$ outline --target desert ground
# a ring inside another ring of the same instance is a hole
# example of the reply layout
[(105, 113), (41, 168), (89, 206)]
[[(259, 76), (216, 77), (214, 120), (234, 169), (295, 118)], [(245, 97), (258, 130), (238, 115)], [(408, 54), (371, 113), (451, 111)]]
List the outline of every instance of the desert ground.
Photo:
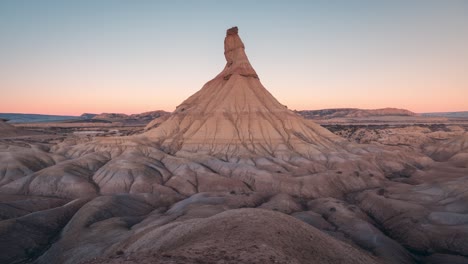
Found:
[(227, 31), (224, 44), (226, 65), (222, 72), (170, 113), (159, 111), (133, 116), (105, 114), (86, 119), (56, 122), (10, 124), (0, 120), (0, 263), (244, 263), (468, 263), (468, 119), (423, 116), (399, 109), (362, 110), (292, 111), (280, 103), (265, 89), (246, 55), (236, 27)]

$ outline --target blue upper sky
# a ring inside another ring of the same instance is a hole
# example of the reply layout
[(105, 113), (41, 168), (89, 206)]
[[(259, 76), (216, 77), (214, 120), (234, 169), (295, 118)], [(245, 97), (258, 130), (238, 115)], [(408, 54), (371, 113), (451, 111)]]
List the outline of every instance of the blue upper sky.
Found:
[(223, 41), (226, 28), (238, 26), (248, 55), (262, 82), (281, 102), (294, 109), (312, 109), (338, 107), (376, 108), (389, 106), (407, 108), (417, 112), (467, 110), (468, 106), (468, 35), (468, 1), (371, 1), (135, 1), (111, 0), (51, 1), (1, 0), (0, 8), (0, 96), (5, 99), (0, 106), (0, 112), (26, 112), (68, 114), (78, 114), (82, 112), (120, 112), (133, 113), (158, 109), (172, 110), (184, 99), (198, 90), (224, 68)]

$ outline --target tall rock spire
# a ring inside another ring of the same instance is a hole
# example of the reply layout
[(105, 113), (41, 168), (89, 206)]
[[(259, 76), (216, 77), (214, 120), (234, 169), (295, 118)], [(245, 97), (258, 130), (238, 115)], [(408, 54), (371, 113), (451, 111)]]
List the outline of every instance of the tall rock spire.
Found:
[(299, 116), (277, 101), (262, 85), (245, 52), (245, 47), (238, 34), (238, 27), (228, 29), (224, 43), (225, 51), (226, 65), (222, 72), (213, 79), (204, 85), (202, 89), (184, 101), (166, 121), (156, 128), (148, 131), (145, 135), (160, 144), (162, 149), (170, 153), (186, 152), (201, 153), (225, 158), (251, 156), (273, 156), (288, 159), (292, 156), (298, 155), (307, 157), (320, 155), (324, 149), (335, 149), (340, 148), (338, 142), (342, 139), (318, 125)]
[(245, 47), (243, 43), (238, 34), (238, 27), (234, 27), (227, 30), (226, 37), (224, 43), (225, 56), (227, 63), (225, 68), (222, 73), (225, 78), (229, 78), (233, 74), (238, 74), (242, 75), (246, 77), (253, 77), (258, 78), (257, 74), (251, 65), (249, 61), (245, 52)]

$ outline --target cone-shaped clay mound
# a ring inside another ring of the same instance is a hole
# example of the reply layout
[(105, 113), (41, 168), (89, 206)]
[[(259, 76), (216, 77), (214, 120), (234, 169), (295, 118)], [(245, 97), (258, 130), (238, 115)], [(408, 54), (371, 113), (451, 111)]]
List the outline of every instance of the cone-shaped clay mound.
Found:
[(288, 109), (277, 101), (265, 88), (261, 83), (258, 76), (246, 56), (244, 45), (238, 34), (238, 29), (235, 27), (228, 30), (224, 43), (226, 63), (224, 70), (213, 79), (205, 84), (203, 88), (182, 103), (168, 120), (146, 134), (149, 138), (160, 143), (163, 150), (173, 154), (180, 151), (195, 152), (224, 157), (265, 156), (288, 157), (295, 154), (308, 157), (319, 153), (324, 149), (339, 149), (338, 142), (343, 140), (327, 130), (312, 122), (304, 119)]

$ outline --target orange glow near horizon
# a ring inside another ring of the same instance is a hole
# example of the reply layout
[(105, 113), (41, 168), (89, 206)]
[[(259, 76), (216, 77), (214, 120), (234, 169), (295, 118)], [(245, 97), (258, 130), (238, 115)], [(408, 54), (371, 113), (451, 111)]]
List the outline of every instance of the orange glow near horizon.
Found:
[[(389, 107), (407, 109), (416, 113), (431, 112), (443, 112), (466, 111), (468, 107), (468, 101), (456, 94), (449, 94), (444, 91), (444, 85), (435, 83), (428, 85), (422, 84), (418, 87), (410, 87), (390, 83), (375, 89), (371, 81), (367, 87), (360, 86), (358, 90), (336, 82), (322, 83), (322, 88), (309, 88), (300, 83), (295, 84), (287, 80), (278, 80), (276, 85), (270, 81), (263, 81), (264, 86), (282, 103), (292, 110), (311, 110), (333, 108), (350, 108), (375, 109)], [(92, 87), (87, 91), (96, 91), (90, 94), (86, 93), (69, 94), (65, 92), (56, 94), (23, 94), (20, 100), (14, 96), (6, 96), (0, 106), (0, 113), (30, 113), (60, 115), (80, 115), (84, 113), (118, 113), (133, 114), (157, 110), (172, 111), (184, 100), (202, 87), (187, 89), (182, 93), (177, 88), (157, 89), (152, 89), (148, 86), (140, 88), (122, 85), (112, 93), (108, 94), (109, 89), (103, 89), (99, 91), (98, 87)], [(465, 85), (451, 83), (450, 87), (461, 94), (465, 93)], [(295, 89), (301, 91), (300, 93), (289, 93), (286, 85), (296, 85)], [(378, 92), (392, 90), (395, 92), (389, 94)], [(367, 91), (367, 94), (358, 94), (354, 91)], [(78, 85), (70, 90), (79, 90)], [(337, 91), (331, 94), (322, 91)], [(184, 87), (191, 87), (187, 83)]]
[[(389, 76), (384, 74), (383, 70), (368, 70), (369, 77), (363, 77), (356, 74), (351, 74), (338, 78), (322, 73), (320, 68), (316, 68), (316, 74), (309, 76), (287, 71), (288, 67), (272, 68), (265, 64), (260, 64), (260, 70), (256, 69), (262, 83), (278, 100), (292, 110), (311, 110), (333, 108), (350, 108), (373, 109), (389, 107), (407, 109), (416, 113), (464, 111), (468, 110), (468, 100), (462, 95), (467, 94), (468, 80), (461, 72), (439, 72), (426, 78), (423, 74), (416, 74), (403, 71)], [(151, 78), (152, 83), (147, 84), (127, 76), (106, 76), (104, 80), (98, 77), (83, 79), (73, 76), (57, 78), (53, 87), (50, 80), (38, 78), (23, 81), (5, 82), (11, 89), (2, 91), (1, 113), (31, 113), (61, 115), (80, 115), (84, 113), (118, 113), (133, 114), (157, 110), (173, 111), (177, 105), (201, 88), (206, 82), (217, 74), (215, 68), (220, 72), (225, 63), (221, 59), (207, 71), (212, 73), (193, 73), (183, 80), (176, 78)], [(187, 70), (191, 67), (188, 63)]]
[[(331, 108), (350, 108), (373, 109), (389, 107), (407, 109), (416, 113), (435, 112), (468, 111), (468, 76), (463, 75), (463, 67), (456, 68), (443, 65), (415, 65), (407, 69), (385, 64), (374, 67), (356, 64), (354, 69), (339, 73), (328, 72), (326, 68), (318, 64), (307, 65), (305, 59), (292, 62), (290, 58), (284, 58), (285, 64), (277, 65), (268, 60), (264, 61), (254, 56), (251, 62), (259, 75), (262, 83), (278, 100), (293, 110), (311, 110)], [(30, 113), (64, 115), (79, 115), (83, 113), (119, 113), (132, 114), (158, 110), (173, 111), (177, 105), (201, 88), (208, 81), (219, 73), (225, 65), (223, 56), (217, 56), (217, 61), (207, 61), (205, 66), (193, 71), (196, 62), (177, 65), (169, 65), (165, 70), (166, 75), (156, 74), (148, 70), (155, 66), (138, 65), (129, 74), (123, 74), (120, 70), (110, 69), (101, 76), (99, 70), (84, 71), (81, 65), (81, 73), (61, 73), (62, 69), (53, 68), (38, 70), (26, 80), (14, 76), (0, 80), (3, 87), (10, 87), (1, 92), (2, 101), (0, 112), (7, 113)], [(287, 66), (291, 63), (296, 63), (294, 70)], [(181, 79), (179, 72), (185, 73)]]

